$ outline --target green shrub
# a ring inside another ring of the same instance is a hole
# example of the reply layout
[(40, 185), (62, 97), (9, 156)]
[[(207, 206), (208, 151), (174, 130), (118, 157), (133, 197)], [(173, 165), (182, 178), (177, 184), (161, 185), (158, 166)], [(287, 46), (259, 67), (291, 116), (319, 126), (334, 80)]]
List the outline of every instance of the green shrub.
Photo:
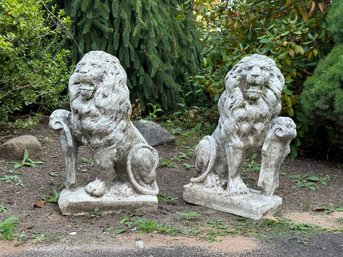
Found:
[(162, 0), (158, 1), (146, 0), (119, 0), (113, 1), (105, 0), (101, 1), (95, 0), (67, 0), (59, 5), (65, 8), (72, 18), (75, 37), (73, 52), (73, 61), (77, 62), (86, 52), (93, 50), (102, 50), (117, 56), (128, 75), (128, 84), (132, 100), (138, 99), (145, 110), (148, 103), (161, 106), (164, 111), (174, 110), (178, 103), (183, 101), (182, 96), (182, 85), (185, 81), (187, 76), (199, 70), (200, 40), (193, 13), (189, 10), (189, 4), (181, 4), (187, 1)]
[(303, 91), (301, 95), (301, 100), (302, 110), (304, 114), (304, 121), (312, 126), (311, 134), (307, 135), (307, 140), (310, 144), (321, 145), (314, 148), (321, 149), (325, 152), (326, 157), (335, 157), (335, 154), (339, 154), (343, 149), (343, 32), (342, 28), (343, 24), (343, 19), (341, 14), (343, 10), (343, 1), (334, 0), (329, 10), (327, 17), (328, 27), (334, 38), (335, 45), (331, 52), (318, 64), (313, 75), (306, 80)]
[(340, 0), (332, 0), (332, 5), (329, 11), (327, 19), (329, 27), (329, 29), (333, 36), (335, 43), (339, 44), (343, 43), (343, 32), (342, 27), (343, 29), (343, 20), (342, 16), (343, 10), (343, 2)]
[(5, 123), (10, 113), (22, 110), (33, 104), (44, 110), (58, 107), (65, 97), (61, 94), (67, 85), (68, 65), (68, 51), (59, 49), (59, 44), (63, 39), (68, 19), (64, 17), (63, 11), (56, 13), (54, 9), (50, 10), (45, 9), (46, 5), (49, 1), (42, 1), (28, 0), (24, 1), (16, 0), (3, 0), (0, 4), (0, 103), (1, 107), (0, 112), (0, 124)]
[[(301, 95), (301, 102), (304, 113), (310, 123), (316, 127), (324, 126), (327, 130), (328, 136), (331, 141), (335, 141), (343, 136), (343, 45), (336, 45), (333, 49), (318, 65), (313, 75), (307, 79), (303, 92)], [(343, 146), (343, 141), (339, 143)]]
[(206, 1), (195, 1), (198, 3), (199, 15), (207, 33), (204, 41), (206, 45), (204, 53), (202, 74), (194, 77), (193, 82), (198, 88), (202, 88), (215, 103), (224, 89), (224, 76), (237, 62), (245, 56), (255, 53), (264, 54), (275, 60), (286, 80), (286, 86), (282, 95), (283, 105), (282, 114), (293, 117), (296, 103), (296, 95), (302, 90), (302, 83), (309, 74), (311, 74), (320, 57), (326, 50), (330, 41), (328, 35), (324, 18), (329, 1), (323, 1), (313, 7), (314, 1), (291, 1), (277, 0), (273, 1), (261, 0), (250, 0), (244, 1), (235, 0), (231, 1), (215, 1), (219, 4), (210, 4)]

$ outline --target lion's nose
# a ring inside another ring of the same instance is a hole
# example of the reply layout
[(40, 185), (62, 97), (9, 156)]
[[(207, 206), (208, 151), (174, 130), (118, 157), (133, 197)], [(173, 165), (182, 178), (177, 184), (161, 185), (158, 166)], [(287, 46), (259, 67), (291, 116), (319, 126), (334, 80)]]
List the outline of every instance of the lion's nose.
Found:
[(262, 70), (258, 67), (254, 66), (251, 71), (251, 76), (256, 77), (258, 77), (260, 75), (261, 71)]

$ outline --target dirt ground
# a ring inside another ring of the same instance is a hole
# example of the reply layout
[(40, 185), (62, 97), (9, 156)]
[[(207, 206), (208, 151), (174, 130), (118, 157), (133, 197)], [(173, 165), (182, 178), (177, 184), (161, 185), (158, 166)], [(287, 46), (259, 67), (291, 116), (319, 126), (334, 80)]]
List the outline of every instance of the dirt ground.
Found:
[[(158, 170), (158, 183), (162, 197), (157, 211), (142, 213), (135, 213), (136, 216), (155, 220), (159, 223), (166, 224), (178, 229), (183, 232), (175, 237), (155, 233), (145, 234), (140, 233), (133, 227), (122, 234), (114, 234), (115, 229), (121, 226), (120, 220), (130, 213), (119, 211), (109, 215), (102, 215), (96, 212), (92, 215), (73, 217), (61, 215), (57, 204), (46, 203), (40, 208), (34, 206), (39, 200), (50, 197), (54, 189), (60, 192), (63, 187), (63, 161), (59, 146), (58, 137), (56, 133), (50, 130), (46, 122), (31, 131), (0, 131), (0, 143), (14, 136), (25, 134), (31, 134), (37, 136), (43, 147), (43, 154), (41, 160), (45, 163), (32, 168), (27, 166), (14, 171), (12, 161), (0, 160), (0, 179), (7, 175), (17, 175), (22, 181), (23, 186), (10, 182), (0, 181), (0, 204), (7, 209), (0, 214), (0, 221), (11, 216), (18, 217), (18, 224), (17, 235), (19, 240), (13, 243), (0, 241), (2, 252), (14, 251), (13, 245), (19, 245), (16, 250), (26, 245), (61, 244), (70, 245), (110, 242), (114, 241), (118, 244), (143, 240), (146, 245), (161, 245), (179, 244), (200, 246), (218, 251), (244, 251), (258, 247), (258, 240), (252, 235), (233, 235), (214, 242), (193, 232), (194, 228), (206, 230), (201, 224), (208, 224), (213, 221), (221, 221), (228, 224), (233, 224), (242, 220), (237, 216), (198, 206), (187, 204), (182, 198), (183, 187), (195, 173), (192, 169), (187, 169), (192, 163), (192, 158), (190, 154), (192, 143), (188, 143), (184, 136), (178, 139), (176, 145), (166, 145), (156, 147), (160, 155), (162, 166)], [(276, 215), (267, 217), (273, 219), (277, 217), (286, 218), (294, 222), (314, 224), (329, 229), (343, 229), (343, 212), (333, 212), (329, 214), (324, 212), (322, 206), (343, 206), (343, 180), (341, 164), (300, 158), (293, 160), (287, 158), (281, 169), (280, 185), (275, 194), (283, 198), (282, 208)], [(79, 156), (79, 169), (76, 178), (83, 185), (95, 178), (92, 169), (93, 164), (87, 149), (81, 149)], [(297, 186), (290, 175), (313, 175), (320, 179), (327, 180), (327, 185), (317, 182), (317, 190), (311, 190)], [(246, 168), (244, 179), (252, 188), (257, 182), (258, 172), (251, 171), (258, 165), (253, 161)], [(188, 214), (192, 210), (199, 215), (190, 221), (181, 217), (180, 212)]]

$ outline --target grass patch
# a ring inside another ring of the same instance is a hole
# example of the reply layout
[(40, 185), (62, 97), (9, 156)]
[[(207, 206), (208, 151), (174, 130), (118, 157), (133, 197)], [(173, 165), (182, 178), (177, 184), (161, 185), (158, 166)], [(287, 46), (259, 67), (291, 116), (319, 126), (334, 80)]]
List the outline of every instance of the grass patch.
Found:
[(294, 174), (296, 175), (290, 175), (289, 177), (295, 185), (296, 187), (301, 188), (305, 188), (312, 191), (316, 191), (317, 190), (319, 185), (327, 186), (329, 180), (329, 176), (328, 175), (322, 176), (318, 176), (307, 174), (303, 175), (299, 174)]
[(178, 199), (177, 197), (162, 195), (158, 194), (160, 195), (157, 195), (158, 201), (160, 203), (164, 203), (173, 201)]
[(94, 224), (95, 220), (97, 220), (101, 215), (101, 210), (99, 208), (95, 208), (92, 212), (89, 213), (88, 218), (92, 224), (93, 222)]
[(134, 224), (136, 225), (137, 231), (139, 231), (147, 233), (158, 232), (156, 233), (166, 234), (174, 236), (181, 233), (180, 232), (177, 228), (176, 228), (170, 225), (161, 224), (156, 221), (152, 219), (139, 218), (135, 220)]
[(172, 159), (169, 159), (159, 158), (159, 167), (164, 168), (173, 168), (171, 169), (177, 168), (177, 166)]
[(81, 163), (86, 164), (92, 166), (96, 163), (95, 162), (92, 158), (82, 157), (81, 158)]
[(187, 170), (195, 169), (195, 165), (193, 164), (187, 163), (183, 163), (184, 168)]
[(0, 222), (0, 240), (14, 240), (15, 238), (15, 231), (17, 227), (18, 221), (19, 220), (15, 217), (12, 216)]
[(14, 174), (12, 175), (4, 175), (4, 176), (0, 178), (0, 180), (8, 184), (11, 183), (12, 183), (16, 186), (24, 186), (24, 183), (23, 182), (20, 174)]
[(330, 206), (332, 205), (328, 205), (326, 206), (322, 206), (318, 209), (315, 211), (322, 211), (326, 213), (327, 214), (331, 214), (333, 212), (343, 212), (343, 206), (338, 205)]
[(157, 233), (170, 235), (174, 236), (180, 234), (181, 232), (180, 230), (170, 225), (162, 224), (157, 222), (156, 220), (143, 218), (135, 216), (134, 214), (129, 214), (131, 215), (126, 215), (122, 217), (121, 216), (120, 222), (121, 226), (115, 228), (111, 227), (106, 230), (109, 232), (113, 232), (117, 234), (121, 234), (129, 230), (141, 232), (146, 233)]
[(50, 243), (58, 241), (61, 237), (62, 236), (61, 233), (57, 232), (51, 232), (53, 233), (47, 232), (34, 232), (31, 238), (33, 243), (39, 243), (46, 242), (44, 243), (50, 242)]
[(179, 152), (172, 157), (171, 160), (176, 161), (189, 160), (191, 157), (192, 156), (192, 152), (190, 151), (188, 151), (188, 153), (183, 152)]
[(176, 212), (176, 214), (180, 216), (183, 220), (184, 221), (187, 223), (198, 218), (201, 215), (198, 212), (194, 211), (190, 211), (188, 212)]
[(258, 155), (254, 154), (248, 158), (245, 162), (243, 168), (244, 171), (251, 172), (259, 172), (261, 167), (260, 163), (257, 160), (257, 156)]
[(300, 243), (307, 244), (310, 239), (314, 236), (321, 233), (326, 231), (318, 226), (310, 224), (300, 223), (301, 224), (291, 222), (286, 219), (273, 220), (265, 219), (257, 221), (247, 220), (242, 219), (235, 229), (240, 233), (238, 234), (244, 235), (255, 236), (263, 240), (268, 241), (273, 241), (283, 239), (296, 239)]
[(0, 213), (2, 213), (6, 212), (7, 208), (2, 204), (0, 204)]
[(189, 212), (176, 212), (182, 219), (182, 223), (187, 225), (190, 227), (181, 230), (171, 225), (162, 224), (153, 219), (138, 217), (134, 214), (125, 215), (120, 218), (120, 226), (116, 227), (108, 227), (107, 232), (119, 234), (125, 233), (127, 231), (134, 231), (146, 233), (157, 233), (171, 235), (173, 236), (181, 234), (192, 237), (200, 238), (211, 242), (218, 241), (218, 237), (238, 235), (257, 238), (263, 241), (271, 242), (277, 240), (284, 240), (295, 239), (302, 244), (307, 244), (311, 238), (320, 233), (328, 232), (327, 231), (317, 226), (310, 224), (299, 223), (294, 223), (286, 219), (282, 219), (274, 220), (264, 219), (256, 221), (244, 218), (238, 218), (225, 222), (222, 220), (213, 220), (209, 221), (205, 224), (189, 223), (198, 218), (200, 214), (197, 212), (191, 211)]
[(61, 193), (57, 192), (55, 188), (52, 188), (52, 192), (49, 196), (42, 198), (42, 201), (46, 202), (44, 203), (49, 203), (58, 204), (58, 202), (60, 194)]
[(243, 218), (238, 218), (229, 222), (225, 222), (221, 220), (215, 220), (209, 221), (204, 225), (196, 226), (192, 226), (192, 230), (187, 234), (190, 236), (200, 238), (211, 242), (218, 241), (218, 237), (225, 236), (231, 236), (238, 235), (257, 238), (263, 241), (272, 242), (276, 240), (282, 240), (295, 239), (302, 244), (307, 244), (309, 240), (319, 233), (327, 232), (325, 230), (317, 226), (310, 224), (297, 224), (285, 219), (274, 220), (264, 219), (256, 221)]
[(222, 220), (215, 220), (207, 222), (206, 226), (213, 228), (220, 229), (227, 229), (228, 227), (227, 223), (226, 225)]
[(212, 242), (221, 241), (216, 238), (219, 236), (225, 236), (228, 234), (224, 231), (212, 230), (210, 230), (206, 232), (201, 238), (205, 239), (207, 241)]
[(30, 167), (36, 167), (37, 164), (44, 164), (44, 162), (40, 161), (36, 161), (29, 158), (29, 154), (27, 149), (25, 149), (24, 152), (22, 161), (19, 162), (17, 161), (12, 162), (13, 165), (14, 163), (14, 169), (16, 170), (20, 168), (25, 166)]

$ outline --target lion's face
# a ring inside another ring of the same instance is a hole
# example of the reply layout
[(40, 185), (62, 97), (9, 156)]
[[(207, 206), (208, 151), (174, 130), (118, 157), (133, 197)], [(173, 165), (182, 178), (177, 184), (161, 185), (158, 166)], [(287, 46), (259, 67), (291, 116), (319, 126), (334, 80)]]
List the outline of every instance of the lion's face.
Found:
[(73, 85), (74, 87), (78, 87), (80, 95), (82, 99), (87, 101), (93, 98), (95, 90), (100, 82), (102, 82), (104, 76), (104, 72), (103, 67), (99, 61), (100, 60), (95, 60), (91, 58), (84, 58), (77, 64), (74, 75), (75, 77)]
[(282, 89), (284, 85), (284, 80), (282, 74), (276, 66), (274, 61), (266, 56), (258, 55), (252, 55), (241, 60), (227, 75), (225, 79), (226, 81), (226, 89), (233, 92), (235, 88), (239, 88), (242, 94), (244, 99), (251, 103), (257, 102), (258, 99), (264, 98), (268, 98), (272, 92), (278, 100), (280, 98)]
[(264, 63), (257, 62), (255, 61), (251, 61), (244, 71), (246, 79), (246, 84), (244, 94), (246, 98), (250, 101), (254, 101), (261, 97), (264, 94), (265, 88), (268, 84), (268, 82), (270, 78), (270, 73), (267, 67), (265, 67)]
[[(128, 94), (128, 90), (126, 84), (126, 72), (120, 64), (117, 58), (107, 53), (100, 51), (93, 51), (86, 54), (79, 62), (76, 66), (75, 70), (69, 81), (69, 88), (72, 102), (75, 98), (80, 97), (83, 102), (86, 102), (94, 98), (106, 98), (113, 91), (122, 91)], [(100, 93), (94, 94), (97, 92), (102, 92)]]

